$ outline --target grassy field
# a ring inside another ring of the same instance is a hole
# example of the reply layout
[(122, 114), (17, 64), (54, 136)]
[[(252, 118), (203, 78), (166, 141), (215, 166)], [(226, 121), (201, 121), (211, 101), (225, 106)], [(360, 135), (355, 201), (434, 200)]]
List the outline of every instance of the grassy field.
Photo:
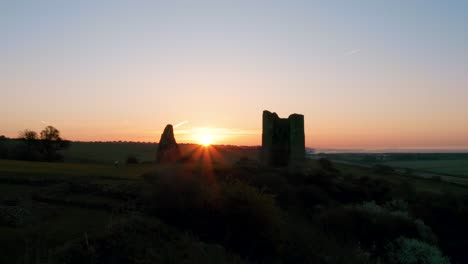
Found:
[(372, 178), (384, 179), (388, 181), (396, 184), (400, 184), (410, 186), (410, 188), (418, 192), (425, 192), (443, 194), (443, 193), (466, 194), (468, 191), (468, 187), (466, 187), (436, 180), (429, 178), (424, 178), (416, 176), (409, 176), (398, 174), (379, 174), (372, 171), (372, 169), (367, 168), (363, 167), (337, 163), (335, 166), (341, 171), (345, 171), (349, 174), (365, 176)]
[[(189, 169), (190, 171), (205, 170), (208, 166), (216, 173), (229, 173), (235, 162), (241, 157), (257, 158), (258, 150), (228, 147), (214, 149), (209, 159), (210, 163), (197, 163), (169, 165), (143, 164), (126, 165), (122, 164), (117, 168), (111, 162), (93, 163), (55, 163), (0, 160), (0, 210), (0, 263), (7, 263), (14, 258), (20, 263), (33, 263), (30, 258), (48, 258), (48, 249), (57, 247), (73, 239), (84, 239), (88, 236), (99, 236), (110, 222), (129, 207), (131, 198), (137, 195), (141, 187), (145, 185), (142, 175), (147, 172), (167, 167)], [(336, 168), (347, 177), (367, 177), (373, 179), (384, 179), (396, 185), (401, 186), (401, 190), (392, 190), (404, 193), (410, 190), (440, 194), (450, 193), (455, 194), (463, 194), (467, 191), (465, 187), (429, 179), (406, 177), (398, 174), (380, 175), (367, 168), (343, 164), (335, 164)], [(208, 157), (198, 147), (191, 149), (184, 149), (186, 153), (201, 151), (200, 157)], [(318, 167), (317, 161), (309, 160), (305, 168), (314, 169)], [(276, 170), (267, 169), (261, 172), (269, 177), (270, 172), (282, 174)], [(20, 208), (20, 216), (16, 211), (10, 212), (10, 208)], [(114, 154), (107, 154), (108, 160)], [(97, 148), (97, 145), (87, 146)], [(98, 151), (104, 151), (107, 146)]]
[(403, 168), (409, 168), (414, 170), (430, 172), (456, 176), (468, 177), (468, 159), (455, 159), (453, 160), (433, 160), (411, 161), (394, 161), (384, 162), (384, 164), (394, 167)]
[(69, 149), (64, 152), (65, 160), (67, 162), (94, 163), (112, 163), (116, 161), (124, 162), (128, 156), (133, 156), (142, 161), (154, 161), (157, 148), (157, 143), (143, 143), (121, 142), (72, 142)]
[(17, 259), (22, 263), (29, 263), (28, 257), (47, 257), (47, 249), (58, 246), (73, 238), (99, 233), (103, 230), (115, 213), (112, 208), (117, 208), (125, 204), (125, 197), (118, 197), (105, 189), (116, 189), (127, 188), (141, 179), (140, 174), (153, 169), (154, 164), (122, 165), (117, 168), (109, 164), (88, 164), (31, 162), (7, 160), (0, 160), (0, 206), (7, 206), (14, 205), (21, 209), (19, 216), (17, 212), (7, 212), (8, 219), (12, 222), (5, 222), (5, 215), (0, 215), (0, 240), (0, 263), (13, 259)]
[(356, 164), (371, 167), (377, 164), (387, 165), (397, 169), (409, 169), (413, 170), (415, 174), (425, 175), (430, 178), (432, 173), (434, 176), (441, 175), (468, 178), (468, 153), (343, 153), (341, 154), (325, 154), (325, 156), (332, 160), (343, 161), (352, 164)]
[(112, 164), (91, 164), (69, 163), (28, 162), (26, 161), (4, 160), (0, 160), (0, 177), (7, 177), (11, 176), (18, 177), (26, 177), (38, 179), (49, 179), (92, 178), (104, 178), (108, 177), (121, 178), (131, 178), (140, 175), (144, 172), (149, 170), (154, 167), (154, 164), (137, 164), (133, 165), (122, 164), (117, 167)]
[[(114, 142), (72, 142), (69, 149), (64, 152), (65, 161), (77, 163), (102, 163), (113, 164), (115, 160), (125, 164), (127, 157), (132, 156), (136, 157), (139, 162), (148, 163), (154, 162), (157, 149), (157, 143)], [(211, 146), (210, 158), (215, 162), (222, 163), (232, 163), (236, 161), (241, 157), (258, 158), (258, 149), (254, 147)], [(195, 144), (178, 144), (183, 156), (191, 155), (196, 157), (203, 154), (205, 148)]]

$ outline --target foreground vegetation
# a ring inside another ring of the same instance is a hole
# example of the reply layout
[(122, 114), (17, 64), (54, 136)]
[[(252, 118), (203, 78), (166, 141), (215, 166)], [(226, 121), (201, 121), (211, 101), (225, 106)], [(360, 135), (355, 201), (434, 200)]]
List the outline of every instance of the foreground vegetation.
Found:
[(385, 162), (384, 164), (395, 167), (400, 168), (408, 168), (417, 171), (429, 172), (436, 173), (444, 175), (457, 176), (468, 178), (468, 159), (452, 159), (448, 160), (436, 160), (412, 161), (393, 161)]
[(202, 159), (183, 164), (170, 165), (138, 164), (115, 166), (111, 164), (86, 164), (27, 162), (0, 160), (0, 263), (466, 263), (468, 204), (467, 188), (433, 180), (408, 178), (397, 175), (378, 173), (371, 169), (334, 164), (327, 160), (311, 161), (302, 167), (278, 169), (265, 168), (245, 156), (234, 163), (215, 163)]
[[(125, 142), (121, 141), (107, 142), (72, 142), (66, 141), (66, 147), (57, 151), (58, 157), (57, 161), (63, 161), (69, 163), (104, 164), (114, 164), (114, 162), (125, 163), (130, 159), (134, 160), (134, 163), (153, 163), (155, 159), (155, 155), (158, 144), (147, 142)], [(41, 158), (41, 151), (42, 141), (37, 138), (37, 135), (33, 134), (32, 136), (22, 136), (16, 139), (12, 139), (0, 136), (0, 159), (36, 161), (45, 160)], [(258, 158), (258, 147), (219, 146), (216, 146), (212, 158), (214, 162), (232, 164), (241, 157)], [(198, 145), (194, 144), (179, 144), (181, 151), (184, 155), (193, 154), (198, 151)], [(25, 135), (32, 131), (24, 131)]]
[(464, 178), (468, 178), (468, 153), (356, 153), (346, 154), (321, 154), (325, 157), (334, 160), (370, 166), (378, 164), (384, 165), (403, 170), (408, 173), (419, 172), (432, 174), (436, 174), (444, 176), (452, 176)]

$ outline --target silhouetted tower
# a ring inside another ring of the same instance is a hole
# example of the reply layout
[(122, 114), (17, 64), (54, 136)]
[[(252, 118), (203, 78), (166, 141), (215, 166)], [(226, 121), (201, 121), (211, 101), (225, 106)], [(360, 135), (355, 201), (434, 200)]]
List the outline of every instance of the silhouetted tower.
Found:
[(279, 118), (277, 114), (265, 110), (263, 113), (263, 125), (262, 140), (261, 159), (264, 164), (270, 166), (286, 166), (292, 163), (299, 163), (305, 160), (305, 145), (304, 122), (304, 116), (299, 114), (292, 114), (287, 119)]

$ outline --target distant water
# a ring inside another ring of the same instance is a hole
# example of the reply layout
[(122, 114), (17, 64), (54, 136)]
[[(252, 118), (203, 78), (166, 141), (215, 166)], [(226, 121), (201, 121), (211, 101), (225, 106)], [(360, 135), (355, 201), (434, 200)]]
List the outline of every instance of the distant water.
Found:
[(329, 154), (338, 153), (468, 153), (468, 148), (459, 148), (455, 149), (307, 149), (309, 150), (313, 150), (314, 153), (325, 153)]

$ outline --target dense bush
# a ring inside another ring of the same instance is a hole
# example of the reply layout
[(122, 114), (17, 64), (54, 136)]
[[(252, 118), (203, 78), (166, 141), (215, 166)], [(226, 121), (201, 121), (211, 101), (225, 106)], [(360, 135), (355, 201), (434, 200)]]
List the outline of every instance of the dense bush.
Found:
[(18, 227), (24, 225), (31, 217), (31, 212), (25, 208), (20, 206), (0, 206), (0, 226)]
[(321, 168), (327, 171), (335, 172), (339, 172), (338, 171), (334, 166), (333, 163), (327, 158), (323, 158), (323, 157), (319, 159), (318, 162)]
[(319, 187), (315, 185), (306, 185), (304, 186), (298, 186), (296, 189), (296, 196), (302, 204), (301, 205), (306, 208), (310, 208), (317, 205), (329, 205), (333, 200), (330, 196), (328, 192)]
[(221, 219), (223, 223), (224, 240), (227, 246), (231, 247), (248, 256), (252, 257), (257, 255), (264, 256), (274, 255), (278, 252), (282, 237), (281, 230), (283, 226), (282, 212), (275, 206), (274, 196), (260, 192), (256, 189), (241, 182), (236, 181), (229, 183), (224, 183), (222, 186), (220, 207), (219, 207)]
[(98, 237), (90, 237), (86, 234), (83, 234), (82, 238), (69, 242), (65, 245), (57, 249), (54, 255), (54, 259), (57, 263), (66, 264), (74, 264), (91, 263), (98, 264), (117, 263), (140, 264), (165, 263), (247, 263), (238, 256), (227, 252), (222, 246), (204, 243), (193, 237), (183, 233), (162, 223), (156, 219), (148, 219), (134, 214), (110, 223), (104, 234)]
[(468, 263), (468, 257), (466, 250), (468, 247), (468, 224), (468, 195), (431, 194), (420, 194), (412, 198), (409, 206), (412, 214), (421, 219), (430, 226), (439, 239), (439, 246), (444, 253), (450, 256), (454, 263)]
[(126, 164), (138, 164), (140, 163), (138, 159), (135, 155), (128, 155), (126, 159)]
[(306, 173), (300, 173), (302, 174), (297, 173), (293, 175), (289, 175), (288, 177), (291, 182), (297, 185), (308, 184), (314, 184), (319, 186), (327, 190), (331, 190), (334, 187), (336, 178), (339, 176), (335, 171), (331, 171), (322, 169), (315, 169), (310, 172)]
[(21, 131), (18, 139), (9, 139), (4, 137), (0, 141), (0, 158), (5, 159), (9, 159), (33, 161), (63, 161), (64, 157), (62, 151), (70, 147), (71, 141), (63, 140), (60, 136), (60, 132), (55, 128), (51, 126), (47, 126), (40, 134), (40, 137), (35, 131), (27, 130)]
[(155, 174), (145, 176), (146, 180), (151, 183), (151, 189), (146, 192), (145, 196), (148, 211), (160, 217), (166, 221), (193, 232), (203, 239), (224, 245), (246, 256), (254, 258), (258, 257), (263, 258), (278, 253), (281, 242), (282, 212), (275, 204), (274, 197), (242, 182), (236, 180), (220, 182), (203, 174), (198, 174), (188, 170), (168, 170), (160, 171)]
[(227, 181), (241, 181), (262, 191), (263, 193), (274, 194), (276, 199), (278, 203), (284, 207), (291, 203), (292, 193), (287, 177), (283, 174), (256, 166), (252, 166), (240, 166), (236, 167), (230, 171), (226, 177)]
[(432, 244), (436, 242), (436, 239), (430, 228), (421, 221), (416, 220), (410, 217), (406, 212), (398, 211), (391, 211), (372, 202), (354, 206), (343, 206), (326, 210), (320, 217), (321, 224), (326, 231), (343, 243), (358, 243), (365, 249), (377, 256), (382, 254), (385, 250), (384, 246), (390, 241), (394, 240), (401, 236), (418, 239)]
[(377, 178), (373, 178), (365, 176), (347, 179), (343, 179), (336, 182), (334, 186), (336, 191), (332, 193), (334, 198), (341, 203), (349, 204), (350, 203), (358, 203), (366, 201), (373, 200), (379, 202), (389, 201), (392, 197), (392, 189), (396, 187), (388, 181)]
[[(342, 264), (375, 263), (382, 264), (449, 263), (441, 252), (449, 256), (454, 263), (466, 263), (468, 208), (468, 197), (429, 193), (425, 194), (415, 193), (411, 184), (395, 177), (388, 181), (370, 171), (361, 174), (358, 170), (346, 173), (326, 169), (326, 165), (314, 161), (312, 166), (295, 170), (262, 167), (245, 159), (231, 167), (215, 165), (208, 170), (198, 164), (181, 164), (158, 166), (158, 171), (143, 175), (144, 181), (122, 181), (122, 178), (101, 176), (99, 183), (84, 181), (6, 177), (0, 180), (4, 183), (43, 187), (41, 192), (32, 195), (33, 203), (40, 201), (65, 207), (105, 209), (119, 215), (118, 220), (110, 223), (107, 229), (101, 230), (95, 234), (86, 234), (56, 250), (54, 255), (58, 263), (245, 263), (245, 259), (258, 263), (307, 263)], [(0, 206), (0, 224), (9, 228), (24, 224), (33, 225), (47, 217), (32, 219), (28, 215), (36, 215), (35, 209), (28, 208), (31, 212), (22, 216), (11, 209), (25, 204), (8, 201), (8, 206)], [(72, 194), (90, 194), (94, 197), (114, 198), (110, 204), (107, 199), (74, 198)], [(105, 184), (112, 179), (119, 179), (122, 184)]]
[(7, 159), (9, 156), (9, 150), (6, 143), (4, 141), (6, 140), (1, 140), (0, 138), (0, 159)]
[(387, 253), (385, 257), (387, 262), (390, 264), (418, 264), (422, 263), (427, 264), (451, 264), (448, 258), (443, 256), (441, 252), (437, 247), (415, 239), (411, 239), (400, 237), (393, 242), (386, 246)]
[(186, 222), (184, 218), (185, 214), (197, 213), (209, 208), (214, 208), (215, 198), (215, 192), (218, 188), (213, 182), (201, 177), (192, 171), (188, 170), (173, 168), (161, 169), (154, 173), (146, 174), (143, 177), (149, 184), (143, 195), (147, 202), (147, 209), (154, 213), (161, 215), (170, 219), (176, 223), (181, 222)]
[(324, 170), (318, 162), (318, 167), (314, 167), (301, 171), (291, 171), (284, 169), (278, 169), (274, 170), (250, 166), (236, 167), (228, 174), (228, 178), (233, 179), (238, 179), (274, 195), (279, 205), (284, 209), (301, 207), (308, 210), (317, 205), (330, 205), (343, 203), (348, 204), (359, 203), (365, 201), (374, 200), (380, 202), (384, 202), (392, 198), (392, 190), (396, 186), (385, 180), (364, 176), (343, 175), (337, 171)]
[(377, 164), (372, 167), (373, 172), (377, 173), (378, 174), (383, 174), (383, 175), (387, 174), (391, 174), (395, 173), (395, 171), (393, 167), (385, 165), (379, 164)]

